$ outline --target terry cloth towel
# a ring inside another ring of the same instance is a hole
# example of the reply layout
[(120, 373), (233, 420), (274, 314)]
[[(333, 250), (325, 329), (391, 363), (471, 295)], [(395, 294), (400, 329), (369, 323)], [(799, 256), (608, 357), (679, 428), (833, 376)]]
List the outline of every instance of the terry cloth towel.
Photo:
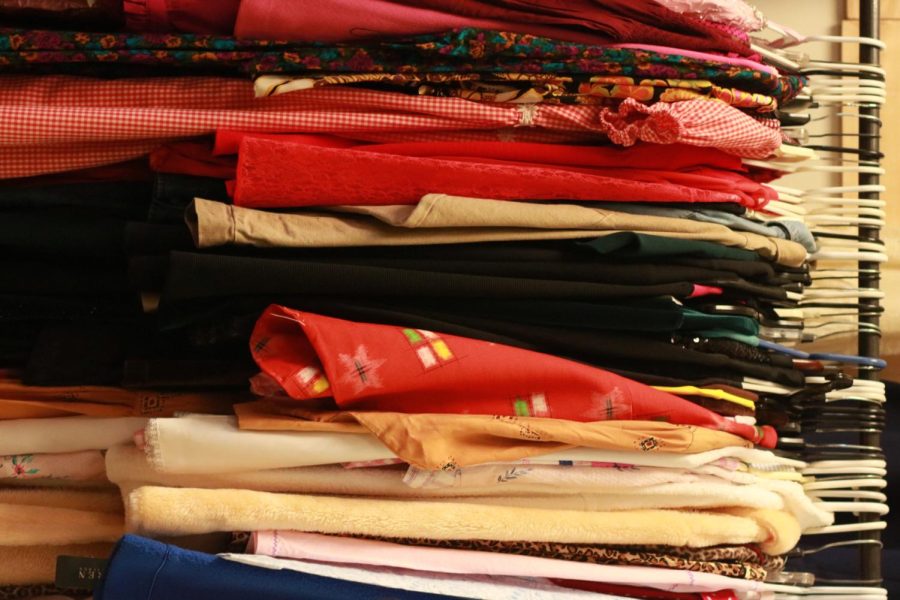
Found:
[(113, 547), (112, 543), (93, 543), (58, 546), (44, 545), (7, 546), (0, 544), (0, 586), (48, 584), (55, 581), (55, 574), (57, 557), (63, 555), (83, 557), (104, 558), (108, 557)]
[(340, 566), (332, 564), (315, 563), (297, 560), (284, 560), (262, 555), (240, 554), (223, 554), (221, 558), (252, 566), (276, 570), (288, 570), (396, 589), (441, 594), (458, 598), (476, 598), (482, 600), (565, 600), (581, 599), (588, 600), (623, 600), (623, 597), (601, 594), (587, 596), (588, 592), (570, 590), (557, 586), (546, 580), (533, 577), (507, 577), (451, 574), (379, 567)]
[(603, 236), (623, 231), (632, 231), (672, 238), (712, 242), (759, 252), (761, 256), (788, 266), (800, 266), (807, 259), (807, 251), (803, 246), (788, 240), (766, 237), (750, 232), (735, 231), (721, 224), (610, 211), (601, 207), (558, 204), (551, 205), (427, 194), (414, 206), (342, 207), (343, 213), (318, 211), (288, 212), (269, 212), (234, 206), (209, 200), (197, 199), (186, 215), (197, 246), (203, 248), (231, 244), (264, 247), (324, 247), (395, 246), (525, 240), (577, 239)]
[(702, 512), (642, 510), (609, 512), (586, 512), (570, 510), (553, 510), (417, 500), (410, 501), (279, 494), (241, 490), (146, 487), (134, 489), (126, 498), (126, 521), (130, 531), (151, 535), (182, 535), (229, 531), (284, 529), (342, 535), (363, 535), (393, 537), (424, 537), (438, 539), (488, 539), (514, 541), (551, 541), (575, 543), (640, 545), (652, 544), (698, 547), (725, 544), (759, 543), (767, 554), (781, 554), (793, 547), (799, 538), (800, 529), (794, 517), (781, 511), (750, 509), (730, 509)]
[(47, 545), (81, 544), (99, 542), (112, 542), (122, 535), (124, 526), (122, 500), (117, 492), (57, 489), (0, 489), (0, 546)]
[(511, 554), (399, 545), (386, 542), (290, 531), (261, 531), (252, 536), (249, 551), (255, 554), (328, 563), (364, 565), (409, 569), (414, 571), (429, 570), (446, 573), (552, 578), (642, 586), (680, 592), (713, 591), (726, 588), (744, 592), (761, 591), (763, 583), (757, 581), (733, 579), (720, 575), (675, 569), (635, 566), (603, 565)]
[(729, 432), (766, 447), (774, 447), (777, 438), (774, 429), (737, 423), (691, 402), (603, 370), (553, 356), (517, 348), (423, 330), (348, 321), (272, 305), (264, 311), (251, 336), (250, 349), (257, 364), (284, 389), (289, 397), (299, 400), (333, 397), (340, 408), (408, 413), (449, 413), (545, 417), (585, 422), (609, 420), (647, 420), (699, 426)]
[(119, 418), (67, 417), (55, 418), (0, 421), (0, 455), (79, 452), (86, 450), (103, 450), (112, 446), (130, 442), (135, 432), (146, 426), (147, 419), (130, 417)]

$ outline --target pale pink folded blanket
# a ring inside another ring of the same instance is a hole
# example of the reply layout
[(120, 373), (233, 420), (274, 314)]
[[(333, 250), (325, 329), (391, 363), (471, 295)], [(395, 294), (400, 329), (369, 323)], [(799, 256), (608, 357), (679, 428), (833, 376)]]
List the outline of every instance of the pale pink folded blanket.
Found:
[(763, 582), (730, 578), (719, 575), (650, 567), (589, 564), (555, 559), (477, 551), (410, 546), (378, 541), (291, 531), (261, 531), (253, 534), (249, 551), (257, 554), (322, 562), (381, 566), (446, 573), (551, 578), (581, 581), (592, 581), (623, 585), (633, 585), (680, 592), (695, 592), (728, 589), (747, 592), (762, 590)]

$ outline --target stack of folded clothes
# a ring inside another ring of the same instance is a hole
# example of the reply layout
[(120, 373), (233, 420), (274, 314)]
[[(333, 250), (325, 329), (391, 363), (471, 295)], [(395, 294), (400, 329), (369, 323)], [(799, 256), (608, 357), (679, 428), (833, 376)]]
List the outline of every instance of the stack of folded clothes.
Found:
[[(755, 598), (767, 592), (802, 533), (831, 525), (835, 515), (803, 489), (805, 463), (773, 449), (796, 424), (798, 407), (853, 383), (786, 347), (803, 333), (801, 300), (816, 242), (787, 195), (770, 186), (784, 164), (810, 157), (782, 134), (774, 109), (800, 92), (804, 79), (759, 62), (748, 41), (762, 18), (739, 0), (720, 0), (703, 16), (674, 0), (481, 1), (289, 0), (99, 2), (70, 15), (81, 31), (55, 31), (75, 7), (48, 0), (28, 9), (0, 9), (0, 40), (0, 263), (3, 273), (0, 345), (0, 585), (0, 598), (60, 593), (98, 598), (380, 598)], [(72, 591), (53, 586), (57, 555), (109, 558), (102, 578)]]

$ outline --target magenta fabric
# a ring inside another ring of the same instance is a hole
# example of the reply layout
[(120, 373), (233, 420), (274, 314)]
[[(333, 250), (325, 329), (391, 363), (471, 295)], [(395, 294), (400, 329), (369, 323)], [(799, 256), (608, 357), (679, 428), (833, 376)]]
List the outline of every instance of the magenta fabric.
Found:
[(504, 30), (506, 25), (502, 20), (475, 19), (386, 0), (244, 0), (240, 5), (235, 30), (236, 37), (248, 39), (288, 39), (298, 41), (340, 42), (379, 37), (393, 37), (433, 33), (468, 27)]
[(637, 42), (652, 43), (680, 48), (733, 52), (745, 57), (751, 53), (747, 41), (734, 39), (725, 32), (699, 19), (674, 12), (651, 0), (411, 0), (242, 0), (235, 28), (237, 38), (284, 39), (303, 41), (338, 42), (383, 37), (397, 37), (440, 32), (459, 27), (475, 27), (525, 33), (562, 40), (592, 44)]
[[(713, 169), (698, 169), (699, 174), (631, 169), (597, 169), (538, 165), (486, 160), (452, 160), (383, 154), (351, 149), (339, 149), (247, 137), (241, 142), (234, 199), (236, 205), (259, 208), (277, 208), (350, 204), (365, 205), (416, 204), (424, 194), (435, 193), (506, 200), (552, 200), (686, 202), (740, 202), (757, 207), (765, 203), (765, 198), (749, 197), (740, 190), (732, 191), (733, 183), (741, 178), (739, 174)], [(693, 180), (712, 186), (714, 190), (689, 186)], [(765, 187), (746, 179), (745, 185), (761, 188)], [(720, 173), (725, 179), (720, 180), (715, 176)]]
[(224, 35), (232, 35), (241, 0), (125, 0), (124, 5), (127, 29), (136, 32), (177, 32)]

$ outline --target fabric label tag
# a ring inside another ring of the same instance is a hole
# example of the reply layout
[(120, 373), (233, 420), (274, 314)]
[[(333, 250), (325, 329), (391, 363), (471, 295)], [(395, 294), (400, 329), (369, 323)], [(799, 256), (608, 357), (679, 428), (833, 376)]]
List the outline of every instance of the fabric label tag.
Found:
[(57, 560), (55, 585), (60, 589), (93, 590), (102, 577), (109, 561), (104, 559), (67, 556), (59, 556)]

